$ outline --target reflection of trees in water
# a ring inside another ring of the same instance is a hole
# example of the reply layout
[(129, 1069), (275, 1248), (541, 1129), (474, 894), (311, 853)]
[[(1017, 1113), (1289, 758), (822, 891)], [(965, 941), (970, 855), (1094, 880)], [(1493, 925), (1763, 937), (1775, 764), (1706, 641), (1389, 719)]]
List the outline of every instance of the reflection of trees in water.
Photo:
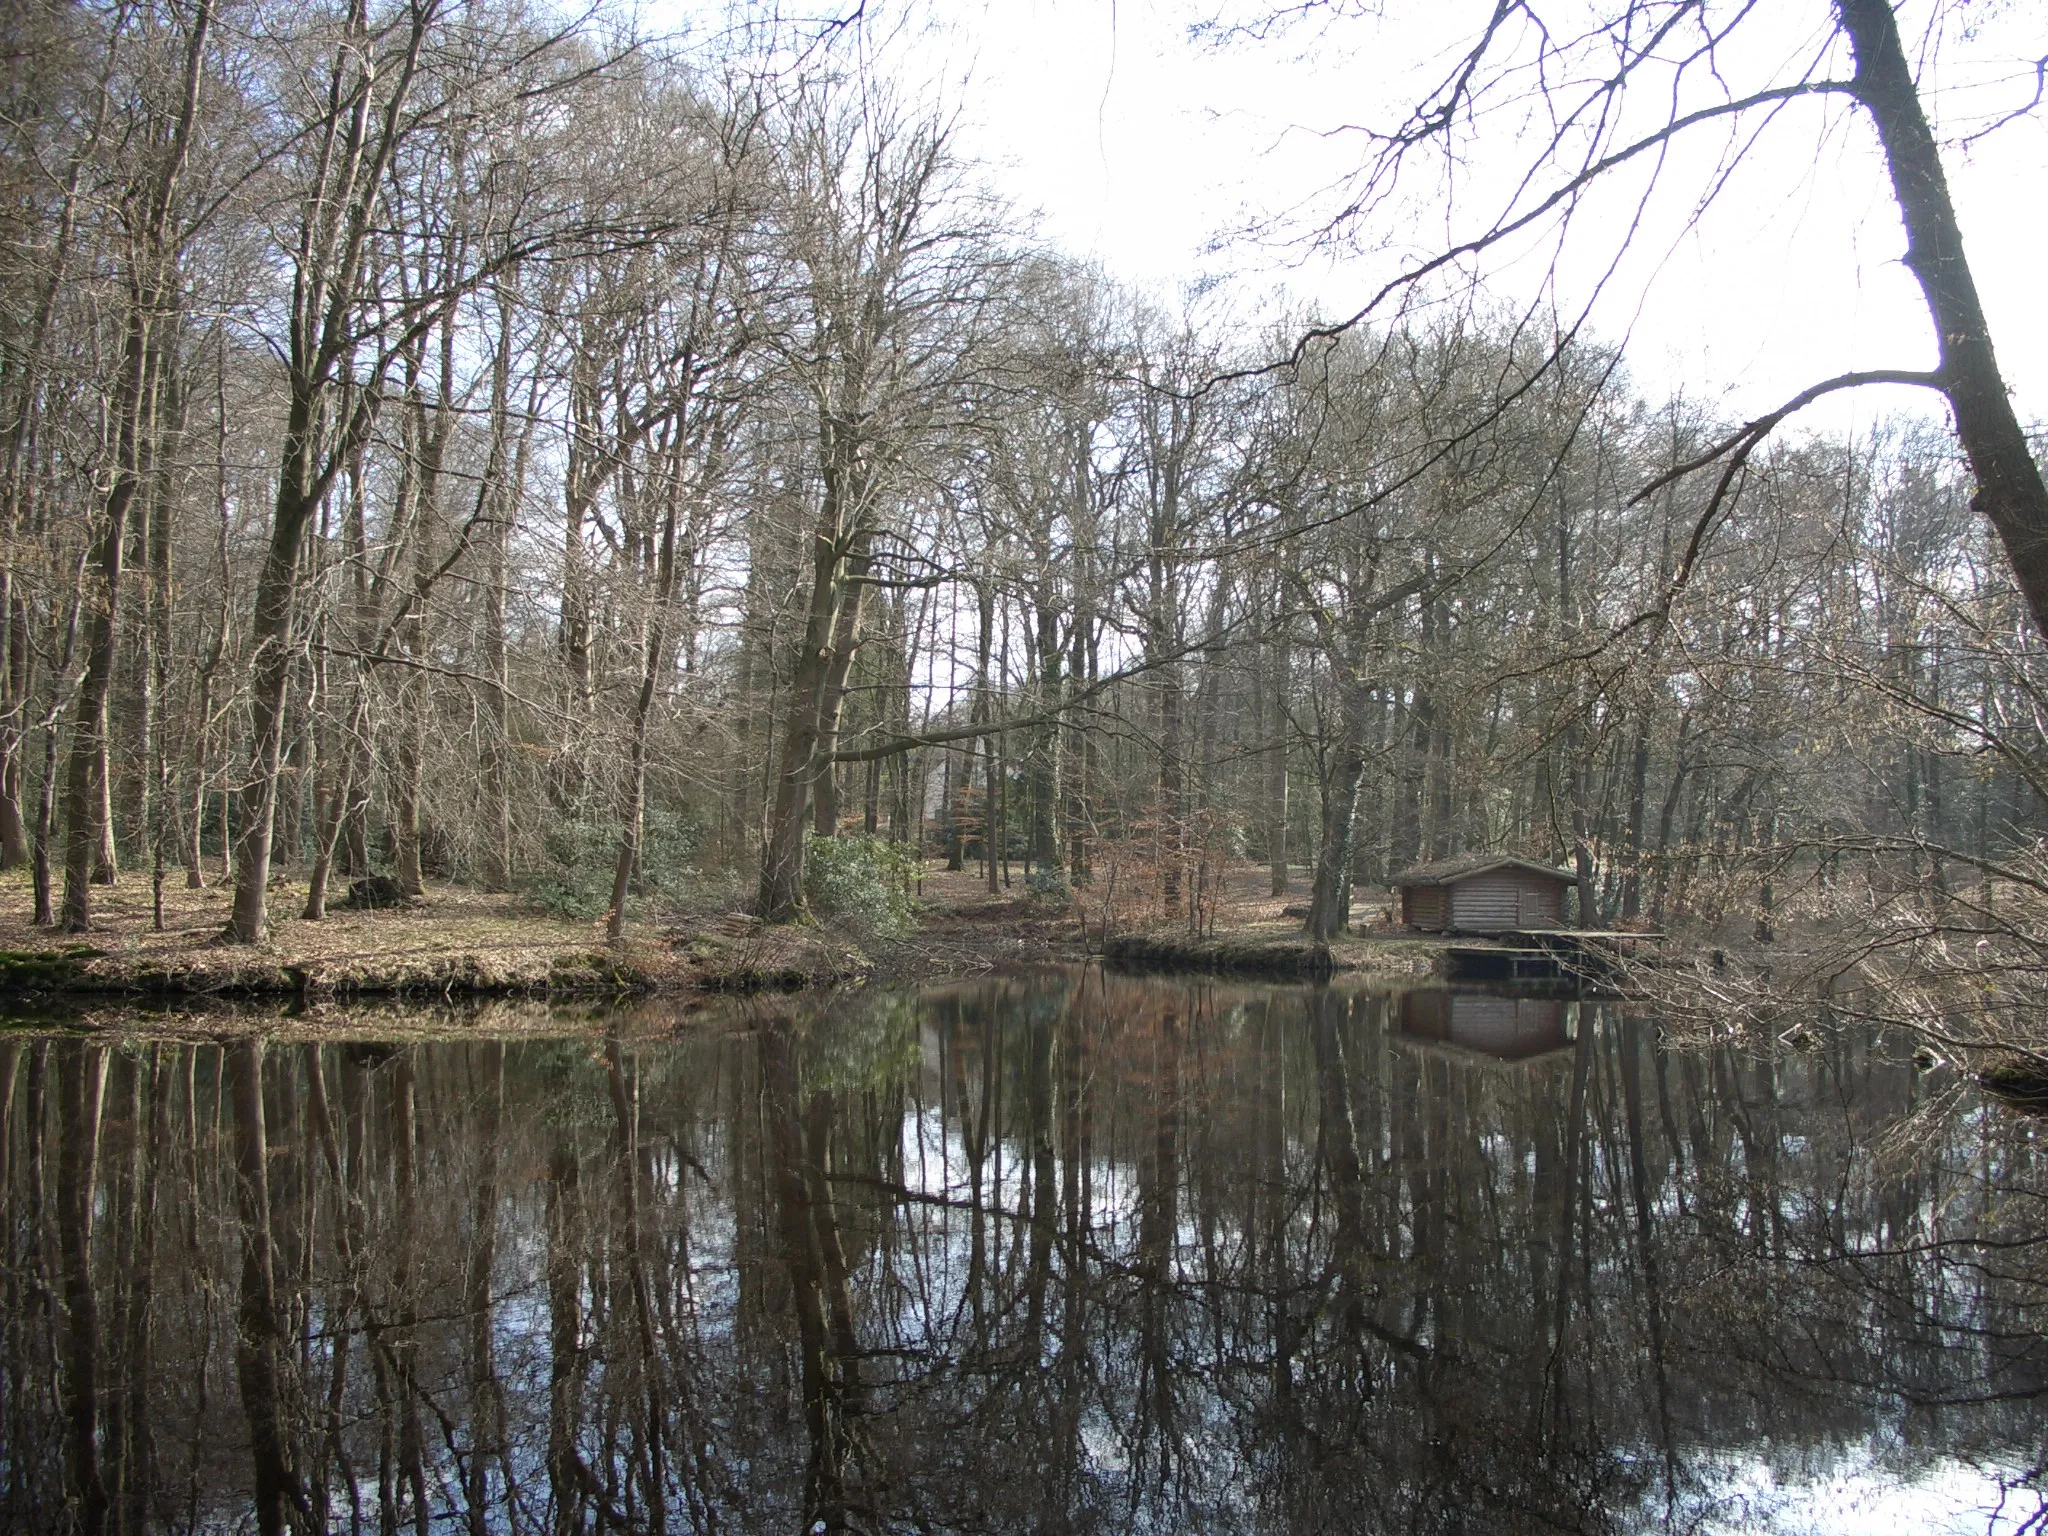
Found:
[(1908, 1067), (1849, 1037), (1813, 1054), (1665, 1053), (1645, 1022), (1586, 1013), (1570, 1049), (1509, 1065), (1404, 1037), (1372, 997), (1089, 978), (995, 983), (759, 1020), (751, 1032), (678, 1041), (229, 1047), (20, 1039), (0, 1045), (0, 1174), (6, 1193), (2, 1519), (96, 1530), (184, 1529), (252, 1509), (260, 1530), (513, 1531), (832, 1529), (1612, 1529), (1698, 1509), (1728, 1454), (1800, 1464), (1877, 1438), (1901, 1472), (1939, 1455), (2023, 1457), (2043, 1383), (2043, 1178), (2028, 1126), (1925, 1091)]

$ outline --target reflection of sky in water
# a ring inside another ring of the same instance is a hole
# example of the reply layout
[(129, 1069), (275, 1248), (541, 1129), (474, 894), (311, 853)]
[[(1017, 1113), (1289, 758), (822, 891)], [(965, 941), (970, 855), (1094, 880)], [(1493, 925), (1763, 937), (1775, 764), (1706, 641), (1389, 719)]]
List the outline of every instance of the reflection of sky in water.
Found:
[[(727, 1529), (803, 1528), (809, 1444), (794, 1290), (839, 1294), (820, 1265), (827, 1232), (843, 1250), (852, 1357), (822, 1356), (850, 1430), (842, 1475), (897, 1528), (1139, 1530), (1522, 1531), (1527, 1519), (1596, 1531), (2007, 1532), (2041, 1507), (2035, 1494), (1999, 1495), (2039, 1450), (2024, 1394), (2048, 1382), (2044, 1348), (2039, 1149), (2025, 1126), (1923, 1082), (1869, 1043), (1760, 1061), (1660, 1051), (1654, 1031), (1588, 1008), (1573, 1047), (1513, 1062), (1400, 1038), (1401, 1014), (1382, 1003), (1305, 991), (1057, 980), (959, 989), (906, 1015), (909, 1050), (873, 1015), (841, 1037), (830, 1007), (790, 1035), (713, 1033), (623, 1046), (642, 1249), (627, 1245), (617, 1112), (602, 1051), (507, 1047), (488, 1331), (506, 1438), (485, 1530), (503, 1530), (506, 1471), (533, 1528), (550, 1494), (555, 1414), (592, 1475), (624, 1499), (653, 1381), (671, 1479), (697, 1458)], [(417, 1379), (437, 1509), (459, 1510), (474, 1431), (461, 1282), (486, 1139), (473, 1083), (476, 1044), (414, 1047), (418, 1086)], [(232, 1109), (203, 1104), (197, 1184), (167, 1186), (200, 1242), (163, 1247), (166, 1297), (213, 1297), (205, 1329), (165, 1302), (154, 1368), (173, 1391), (205, 1350), (214, 1387), (202, 1424), (221, 1521), (233, 1523), (248, 1460), (231, 1344), (241, 1242), (233, 1197)], [(298, 1243), (285, 1284), (312, 1339), (346, 1313), (325, 1165), (281, 1128), (270, 1147), (279, 1230)], [(389, 1064), (360, 1074), (370, 1294), (389, 1343), (397, 1291)], [(386, 1401), (358, 1318), (340, 1419), (366, 1510), (375, 1511)], [(830, 1208), (783, 1204), (828, 1141)], [(269, 1100), (286, 1106), (304, 1054), (270, 1049)], [(97, 1207), (115, 1222), (125, 1152), (109, 1142)], [(1966, 1241), (1987, 1221), (2010, 1247), (1988, 1275)], [(635, 1274), (655, 1301), (650, 1365), (633, 1315)], [(302, 1401), (324, 1402), (331, 1356), (318, 1346)], [(577, 1312), (566, 1357), (550, 1334), (565, 1293)], [(16, 1139), (7, 1210), (18, 1213), (26, 1160)], [(1905, 1407), (2007, 1392), (2004, 1407)], [(785, 1245), (791, 1229), (819, 1240), (800, 1263)], [(1676, 1468), (1667, 1526), (1664, 1423)]]
[[(1866, 1447), (1831, 1452), (1816, 1444), (1803, 1459), (1819, 1464), (1775, 1467), (1766, 1460), (1695, 1448), (1684, 1453), (1686, 1490), (1667, 1511), (1658, 1502), (1645, 1503), (1637, 1518), (1702, 1532), (1870, 1532), (1877, 1536), (1913, 1531), (2001, 1536), (2039, 1518), (2043, 1505), (2026, 1487), (2024, 1462), (1988, 1468), (1942, 1457), (1929, 1464), (1902, 1453), (1889, 1465)], [(974, 1160), (963, 1127), (940, 1110), (935, 1037), (926, 1032), (927, 1108), (904, 1121), (905, 1186), (940, 1203), (920, 1210), (932, 1273), (944, 1281), (935, 1306), (897, 1318), (899, 1332), (908, 1337), (965, 1314), (973, 1268), (966, 1211), (976, 1187)], [(1219, 1396), (1208, 1396), (1182, 1425), (1183, 1479), (1209, 1483), (1204, 1499), (1240, 1512), (1254, 1510), (1253, 1493), (1234, 1459), (1242, 1448), (1237, 1426)], [(1090, 1239), (1100, 1260), (1126, 1267), (1133, 1262), (1141, 1196), (1135, 1163), (1098, 1158), (1084, 1172), (1094, 1195)], [(1028, 1216), (1030, 1145), (991, 1134), (982, 1149), (979, 1188), (985, 1213)], [(1176, 1224), (1165, 1277), (1171, 1285), (1202, 1285), (1199, 1246), (1230, 1261), (1250, 1252), (1256, 1236), (1239, 1228), (1203, 1229), (1185, 1218)], [(1474, 1139), (1481, 1181), (1495, 1197), (1509, 1197), (1538, 1173), (1538, 1156), (1503, 1133), (1487, 1132)], [(1081, 1421), (1081, 1448), (1094, 1473), (1114, 1484), (1134, 1472), (1129, 1428), (1094, 1412)], [(1611, 1148), (1597, 1143), (1585, 1149), (1591, 1185), (1610, 1186), (1627, 1176)], [(1208, 1375), (1231, 1363), (1200, 1338), (1175, 1356), (1178, 1366)], [(1815, 1152), (1809, 1135), (1786, 1129), (1775, 1136), (1774, 1156), (1794, 1164)], [(1812, 1214), (1812, 1194), (1788, 1189), (1776, 1201), (1775, 1220), (1792, 1224)], [(1650, 1206), (1654, 1218), (1669, 1222), (1685, 1212), (1680, 1188), (1658, 1190)], [(1967, 1293), (1944, 1297), (1950, 1327), (1970, 1326), (1978, 1310)], [(1401, 1201), (1397, 1252), (1413, 1257), (1412, 1201)], [(1728, 1144), (1722, 1171), (1732, 1178), (1746, 1176), (1747, 1143)], [(1436, 1320), (1411, 1313), (1412, 1337), (1423, 1348), (1437, 1343)], [(1654, 1448), (1615, 1456), (1654, 1471), (1660, 1460)], [(1316, 1148), (1289, 1142), (1286, 1164), (1314, 1163)], [(1759, 1214), (1746, 1196), (1732, 1206), (1733, 1223), (1744, 1226)], [(1395, 1159), (1393, 1132), (1388, 1128), (1375, 1149), (1382, 1165)], [(1972, 1135), (1984, 1129), (1981, 1111), (1971, 1110), (1959, 1123)], [(1588, 1198), (1594, 1209), (1619, 1209), (1619, 1202), (1596, 1194)], [(1576, 1039), (1580, 1007), (1572, 1004), (1570, 1038)], [(979, 1105), (953, 1103), (952, 1112), (979, 1113)], [(1135, 1375), (1136, 1364), (1120, 1358), (1114, 1369)], [(1918, 1214), (1929, 1223), (1939, 1214), (1925, 1205)]]
[(2016, 1536), (2023, 1530), (2038, 1530), (2042, 1503), (2034, 1493), (2007, 1491), (2019, 1469), (1991, 1470), (1944, 1458), (1901, 1475), (1865, 1455), (1846, 1455), (1829, 1468), (1805, 1477), (1782, 1477), (1761, 1461), (1726, 1458), (1697, 1468), (1707, 1487), (1686, 1504), (1685, 1523), (1703, 1536), (1905, 1536)]

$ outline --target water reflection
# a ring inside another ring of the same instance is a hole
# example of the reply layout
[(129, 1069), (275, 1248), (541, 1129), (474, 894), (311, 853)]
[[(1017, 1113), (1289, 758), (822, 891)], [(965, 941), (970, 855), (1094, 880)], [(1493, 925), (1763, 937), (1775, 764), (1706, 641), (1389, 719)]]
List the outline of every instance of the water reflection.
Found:
[(2031, 1124), (1930, 1089), (1897, 1055), (1850, 1037), (1812, 1053), (1667, 1052), (1647, 1022), (1571, 1002), (1180, 984), (1074, 973), (824, 1006), (775, 1004), (675, 1038), (328, 1046), (17, 1037), (0, 1044), (0, 1152), (6, 1220), (0, 1515), (12, 1529), (567, 1532), (623, 1530), (1442, 1531), (1737, 1529), (1814, 1514), (1840, 1474), (1854, 1494), (1977, 1531), (2039, 1513), (2040, 1400), (2048, 1388), (2048, 1188)]
[(1579, 1002), (1554, 996), (1430, 988), (1408, 991), (1397, 998), (1400, 1032), (1408, 1038), (1442, 1043), (1504, 1061), (1517, 1061), (1570, 1047), (1576, 1036)]

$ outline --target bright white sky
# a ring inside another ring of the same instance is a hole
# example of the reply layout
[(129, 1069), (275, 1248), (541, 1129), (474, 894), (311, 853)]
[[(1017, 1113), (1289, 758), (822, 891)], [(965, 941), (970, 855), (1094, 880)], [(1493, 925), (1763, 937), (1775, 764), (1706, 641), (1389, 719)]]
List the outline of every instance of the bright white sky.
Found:
[[(1353, 143), (1311, 132), (1350, 120), (1383, 123), (1442, 75), (1446, 48), (1482, 20), (1491, 0), (1386, 0), (1400, 21), (1365, 20), (1268, 44), (1191, 42), (1188, 26), (1215, 8), (1187, 0), (932, 0), (913, 41), (884, 47), (891, 68), (961, 108), (963, 145), (1046, 239), (1169, 301), (1191, 280), (1223, 277), (1234, 305), (1253, 312), (1282, 288), (1334, 314), (1357, 309), (1393, 257), (1367, 251), (1333, 262), (1216, 239), (1252, 214), (1278, 214), (1309, 200), (1356, 159)], [(1637, 386), (1654, 395), (1679, 386), (1734, 416), (1756, 414), (1810, 383), (1853, 367), (1931, 365), (1932, 335), (1915, 287), (1897, 259), (1904, 246), (1867, 127), (1839, 106), (1801, 105), (1771, 126), (1763, 146), (1691, 233), (1681, 219), (1711, 169), (1711, 157), (1667, 166), (1668, 201), (1600, 301), (1594, 327), (1609, 340), (1626, 334)], [(2048, 108), (1964, 150), (1954, 140), (2032, 94), (2032, 59), (2048, 52), (2048, 7), (2031, 0), (1979, 0), (1962, 12), (1977, 35), (1948, 38), (1922, 85), (1935, 112), (1971, 261), (2023, 419), (2048, 420)], [(1560, 272), (1560, 297), (1570, 303), (1611, 256), (1628, 209), (1620, 186), (1581, 222)], [(1773, 12), (1749, 62), (1762, 72), (1810, 51), (1826, 12), (1811, 0)], [(1925, 398), (1903, 390), (1890, 399), (1873, 392), (1809, 413), (1805, 425), (1838, 429)], [(1474, 209), (1518, 159), (1504, 137), (1466, 168)], [(1513, 299), (1538, 291), (1547, 259), (1495, 271), (1488, 281)], [(1445, 228), (1441, 217), (1377, 235), (1418, 250), (1434, 248)], [(1925, 33), (1926, 7), (1909, 5), (1901, 23), (1911, 49)]]

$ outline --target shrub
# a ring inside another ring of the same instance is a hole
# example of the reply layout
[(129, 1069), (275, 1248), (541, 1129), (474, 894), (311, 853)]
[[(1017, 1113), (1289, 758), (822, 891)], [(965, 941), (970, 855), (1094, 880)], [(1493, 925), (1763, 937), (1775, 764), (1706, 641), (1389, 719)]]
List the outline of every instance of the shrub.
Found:
[(1030, 898), (1035, 901), (1064, 906), (1071, 895), (1064, 868), (1054, 866), (1034, 868), (1026, 877), (1025, 883)]
[(881, 936), (898, 936), (911, 928), (915, 910), (912, 888), (918, 864), (910, 847), (878, 837), (863, 835), (807, 836), (804, 891), (811, 910), (818, 917), (859, 927)]
[[(608, 913), (621, 829), (617, 821), (577, 819), (553, 826), (543, 839), (543, 861), (524, 886), (532, 899), (552, 915), (591, 921)], [(690, 861), (698, 844), (698, 828), (693, 821), (675, 811), (648, 810), (644, 820), (638, 874), (632, 886), (635, 894), (676, 902), (687, 896), (697, 872)]]

